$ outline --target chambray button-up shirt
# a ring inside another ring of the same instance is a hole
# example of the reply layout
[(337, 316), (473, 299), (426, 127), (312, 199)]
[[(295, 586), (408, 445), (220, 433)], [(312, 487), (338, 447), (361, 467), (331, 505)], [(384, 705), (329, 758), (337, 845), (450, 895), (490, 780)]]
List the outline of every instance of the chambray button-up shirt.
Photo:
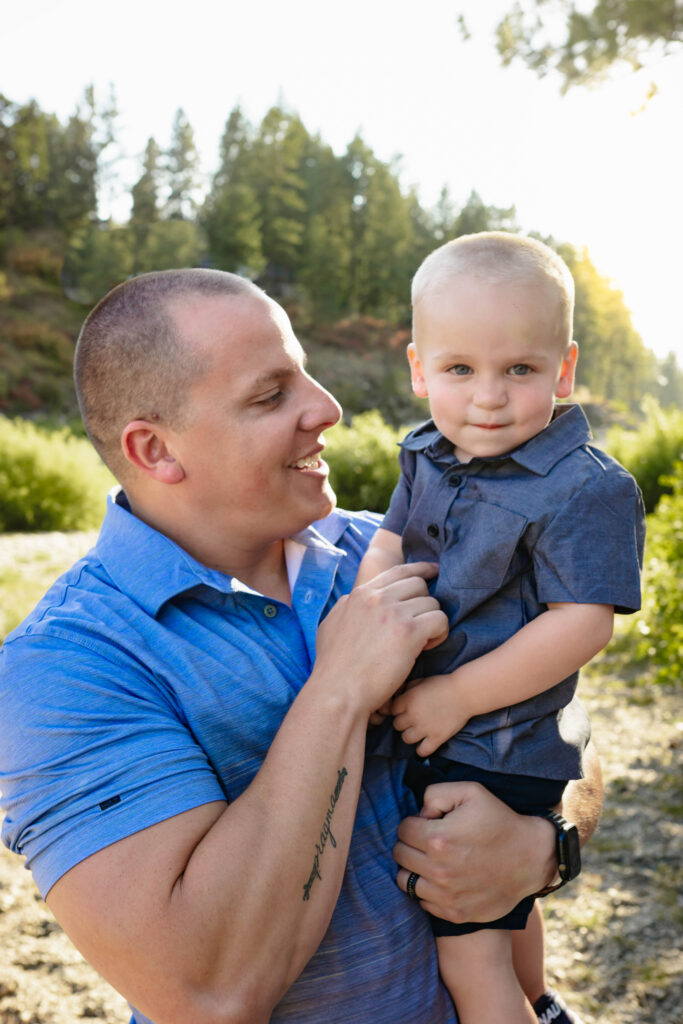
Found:
[[(54, 585), (25, 622), (8, 636), (0, 652), (0, 787), (4, 812), (3, 840), (25, 857), (43, 894), (72, 866), (104, 847), (153, 824), (210, 801), (236, 798), (253, 780), (290, 705), (312, 671), (317, 625), (339, 596), (350, 591), (361, 558), (376, 527), (377, 516), (336, 512), (294, 538), (304, 550), (290, 606), (269, 599), (230, 577), (201, 565), (168, 539), (131, 514), (122, 495), (110, 501), (98, 544)], [(456, 1024), (452, 1003), (439, 980), (433, 938), (425, 913), (395, 885), (396, 867), (391, 852), (400, 818), (415, 811), (401, 785), (402, 765), (370, 757), (364, 773), (345, 877), (332, 920), (320, 947), (272, 1015), (272, 1024), (369, 1024)], [(135, 1011), (135, 1024), (151, 1024), (147, 1017)]]
[[(639, 575), (644, 541), (644, 515), (641, 496), (633, 478), (616, 461), (590, 445), (590, 428), (579, 406), (559, 406), (550, 425), (519, 448), (503, 456), (459, 462), (450, 443), (430, 420), (407, 436), (400, 451), (401, 476), (382, 526), (402, 536), (406, 561), (429, 560), (439, 562), (441, 571), (430, 588), (449, 617), (450, 635), (443, 645), (420, 656), (413, 672), (414, 678), (445, 673), (496, 648), (554, 602), (613, 604), (618, 612), (633, 612), (640, 607)], [(445, 756), (493, 771), (567, 779), (581, 776), (581, 755), (589, 734), (587, 715), (575, 695), (576, 673), (538, 696), (507, 708), (474, 718), (438, 752)]]

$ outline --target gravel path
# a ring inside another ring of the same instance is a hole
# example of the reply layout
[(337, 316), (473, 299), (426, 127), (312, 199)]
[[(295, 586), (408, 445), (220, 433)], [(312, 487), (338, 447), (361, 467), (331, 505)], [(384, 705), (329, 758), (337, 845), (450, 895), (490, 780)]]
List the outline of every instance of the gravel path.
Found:
[[(544, 901), (549, 978), (588, 1024), (681, 1024), (683, 991), (681, 840), (683, 836), (681, 777), (682, 725), (676, 695), (656, 688), (629, 687), (623, 681), (595, 674), (587, 676), (581, 687), (593, 720), (594, 737), (601, 755), (605, 780), (605, 804), (601, 827), (585, 852), (583, 874), (573, 885)], [(70, 1024), (85, 1017), (121, 1024), (129, 1022), (125, 1002), (83, 962), (46, 909), (20, 859), (0, 847), (0, 950), (0, 1024)], [(90, 546), (93, 535), (50, 534), (32, 538), (26, 536), (0, 537), (0, 568), (36, 557), (63, 558), (66, 565)]]

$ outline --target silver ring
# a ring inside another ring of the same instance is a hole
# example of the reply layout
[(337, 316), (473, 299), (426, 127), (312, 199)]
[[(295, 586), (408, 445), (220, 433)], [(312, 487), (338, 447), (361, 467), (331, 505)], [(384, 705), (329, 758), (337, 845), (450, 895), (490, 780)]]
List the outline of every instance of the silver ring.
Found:
[(411, 872), (408, 877), (406, 887), (407, 896), (414, 900), (420, 900), (416, 893), (416, 884), (420, 876), (416, 872)]

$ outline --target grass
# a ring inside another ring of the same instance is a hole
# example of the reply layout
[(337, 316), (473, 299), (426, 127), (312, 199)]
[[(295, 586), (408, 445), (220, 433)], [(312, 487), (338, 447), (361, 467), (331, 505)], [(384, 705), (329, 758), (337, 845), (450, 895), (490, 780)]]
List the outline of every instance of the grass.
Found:
[(0, 561), (0, 641), (24, 619), (51, 585), (91, 544), (93, 535), (88, 532), (60, 535), (70, 539), (69, 544), (51, 545), (49, 534), (35, 536), (39, 539), (34, 549), (17, 553), (9, 565)]

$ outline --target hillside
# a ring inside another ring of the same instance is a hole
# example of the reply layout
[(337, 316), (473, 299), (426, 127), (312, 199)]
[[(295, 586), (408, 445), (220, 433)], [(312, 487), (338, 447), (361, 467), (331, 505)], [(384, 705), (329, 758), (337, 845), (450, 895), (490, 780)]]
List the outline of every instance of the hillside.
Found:
[[(72, 362), (76, 337), (88, 308), (68, 298), (60, 282), (63, 242), (58, 233), (45, 231), (7, 242), (0, 251), (0, 415), (27, 416), (59, 422), (78, 422), (78, 410), (72, 383)], [(346, 319), (334, 325), (314, 326), (302, 323), (295, 304), (288, 308), (298, 335), (309, 356), (309, 371), (341, 401), (347, 417), (370, 408), (379, 408), (385, 419), (396, 426), (420, 418), (422, 409), (410, 392), (405, 347), (410, 336), (407, 330), (367, 316)]]
[(0, 413), (7, 415), (29, 415), (68, 421), (78, 418), (78, 411), (71, 381), (71, 368), (75, 341), (84, 310), (65, 296), (60, 284), (62, 241), (56, 233), (42, 232), (21, 240), (5, 242), (0, 271)]
[[(56, 230), (42, 229), (29, 232), (0, 231), (0, 415), (29, 417), (57, 424), (69, 423), (79, 429), (79, 416), (71, 377), (74, 346), (82, 322), (90, 307), (76, 301), (76, 290), (62, 287), (64, 236)], [(406, 321), (397, 324), (369, 315), (348, 316), (334, 323), (312, 322), (304, 300), (273, 294), (289, 312), (294, 328), (308, 355), (310, 372), (341, 401), (346, 420), (367, 409), (378, 409), (386, 421), (395, 427), (415, 422), (426, 416), (426, 406), (412, 396), (405, 351), (410, 335)], [(654, 387), (647, 374), (638, 372), (638, 359), (632, 358), (630, 376), (619, 384), (617, 373), (596, 362), (599, 353), (603, 362), (614, 350), (609, 327), (603, 323), (599, 340), (584, 322), (593, 306), (578, 289), (575, 322), (581, 350), (576, 392), (596, 432), (614, 422), (624, 423), (637, 414), (644, 392), (672, 401), (679, 377), (683, 388), (683, 375), (677, 369), (665, 395), (658, 384)], [(617, 390), (608, 400), (591, 397), (587, 383), (601, 380), (606, 374)], [(637, 338), (638, 350), (646, 360), (655, 360)]]

